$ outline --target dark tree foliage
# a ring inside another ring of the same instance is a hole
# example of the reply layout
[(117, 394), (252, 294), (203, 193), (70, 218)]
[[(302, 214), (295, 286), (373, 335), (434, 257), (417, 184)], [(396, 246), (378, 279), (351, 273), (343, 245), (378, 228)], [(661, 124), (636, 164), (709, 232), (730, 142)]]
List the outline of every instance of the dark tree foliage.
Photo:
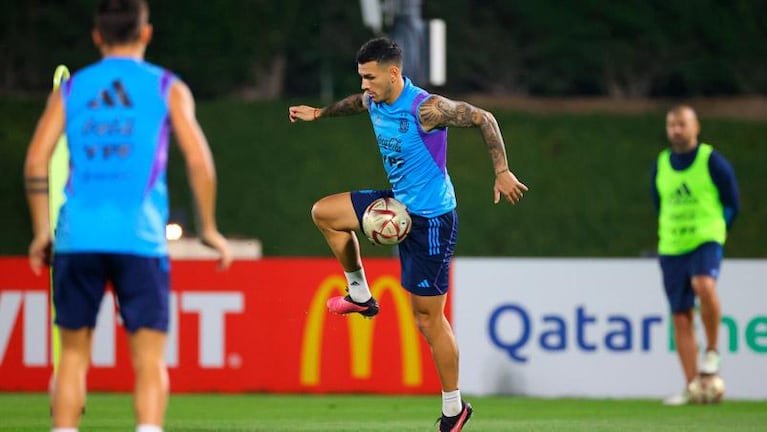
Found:
[[(452, 93), (479, 92), (521, 95), (604, 95), (619, 98), (663, 96), (677, 97), (715, 95), (764, 94), (767, 89), (767, 3), (763, 0), (622, 0), (550, 0), (528, 1), (490, 0), (423, 0), (423, 19), (443, 18), (448, 28), (448, 90)], [(354, 55), (359, 45), (374, 34), (362, 24), (359, 1), (347, 0), (164, 0), (151, 2), (155, 36), (146, 58), (177, 71), (201, 97), (235, 96), (250, 99), (271, 99), (296, 96), (336, 97), (359, 89)], [(50, 86), (50, 73), (59, 62), (76, 69), (99, 58), (89, 39), (95, 0), (0, 0), (0, 93), (40, 92)]]

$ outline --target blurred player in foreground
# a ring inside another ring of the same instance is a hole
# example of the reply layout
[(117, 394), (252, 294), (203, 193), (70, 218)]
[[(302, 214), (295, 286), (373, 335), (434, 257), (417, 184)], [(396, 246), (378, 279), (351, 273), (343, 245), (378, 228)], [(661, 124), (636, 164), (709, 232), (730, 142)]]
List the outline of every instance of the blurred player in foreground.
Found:
[[(102, 0), (98, 5), (92, 37), (104, 58), (74, 74), (61, 88), (51, 93), (28, 149), (25, 168), (25, 183), (35, 235), (29, 249), (30, 266), (39, 275), (53, 246), (53, 297), (61, 345), (60, 361), (51, 392), (53, 431), (76, 431), (86, 394), (86, 380), (96, 316), (107, 282), (111, 282), (118, 298), (121, 316), (128, 334), (135, 376), (134, 405), (138, 432), (161, 432), (168, 395), (168, 383), (165, 355), (169, 310), (169, 263), (164, 232), (169, 210), (165, 176), (169, 136), (171, 127), (184, 157), (199, 216), (201, 241), (220, 252), (220, 268), (227, 268), (232, 260), (225, 238), (218, 231), (215, 218), (216, 174), (208, 143), (195, 117), (194, 100), (187, 86), (168, 71), (142, 60), (152, 34), (147, 3), (143, 0)], [(48, 198), (48, 164), (60, 134), (66, 133), (70, 157), (70, 173), (53, 241), (50, 236)]]
[(444, 314), (448, 284), (449, 264), (455, 248), (458, 224), (454, 190), (446, 168), (447, 127), (478, 127), (492, 160), (495, 175), (494, 200), (497, 204), (502, 198), (513, 204), (518, 203), (527, 189), (509, 169), (505, 147), (498, 124), (492, 114), (469, 104), (430, 94), (415, 85), (402, 74), (402, 53), (398, 45), (385, 38), (376, 38), (365, 43), (357, 53), (358, 73), (361, 78), (362, 93), (353, 95), (323, 108), (302, 105), (289, 107), (289, 121), (313, 121), (318, 119), (365, 113), (369, 114), (392, 189), (380, 191), (365, 190), (341, 193), (324, 197), (313, 205), (312, 217), (346, 273), (349, 295), (330, 299), (327, 306), (331, 312), (341, 314), (357, 313), (371, 318), (378, 313), (378, 303), (372, 296), (365, 277), (355, 230), (360, 229), (362, 213), (372, 201), (383, 196), (392, 196), (406, 205), (413, 220), (412, 231), (399, 246), (403, 288), (409, 291), (413, 311), (418, 328), (430, 346), (443, 391), (442, 415), (439, 421), (441, 431), (460, 431), (472, 415), (472, 407), (461, 399), (458, 383), (458, 350), (452, 329)]
[[(666, 119), (666, 132), (671, 147), (661, 152), (654, 166), (651, 185), (654, 201), (659, 217), (658, 231), (659, 239), (658, 251), (666, 294), (673, 317), (676, 350), (688, 385), (698, 374), (709, 375), (718, 374), (720, 361), (717, 349), (721, 312), (716, 287), (727, 233), (739, 211), (739, 192), (734, 170), (726, 159), (709, 145), (698, 141), (700, 127), (696, 112), (689, 106), (682, 105), (669, 110)], [(706, 337), (706, 347), (700, 367), (697, 361), (698, 349), (694, 328), (694, 309), (696, 296), (700, 304), (700, 315)], [(683, 392), (663, 400), (666, 405), (682, 405), (690, 402), (690, 395), (686, 387)]]

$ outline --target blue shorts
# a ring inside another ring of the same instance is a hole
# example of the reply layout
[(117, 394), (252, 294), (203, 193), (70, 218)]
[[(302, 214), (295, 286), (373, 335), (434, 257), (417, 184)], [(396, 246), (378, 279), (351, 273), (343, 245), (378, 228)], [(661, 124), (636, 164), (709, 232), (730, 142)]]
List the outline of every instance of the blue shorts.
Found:
[[(421, 296), (434, 296), (447, 294), (449, 284), (449, 268), (457, 240), (458, 220), (456, 211), (452, 210), (442, 215), (430, 218), (422, 217), (411, 214), (412, 224), (411, 233), (398, 245), (401, 268), (401, 284), (410, 293)], [(352, 203), (358, 220), (361, 226), (362, 215), (369, 204), (376, 199), (383, 197), (393, 197), (393, 192), (389, 190), (364, 190), (351, 192)]]
[(718, 279), (723, 253), (723, 249), (721, 244), (714, 242), (709, 242), (701, 245), (691, 252), (681, 255), (660, 255), (659, 260), (662, 271), (665, 290), (672, 313), (686, 312), (694, 308), (695, 296), (691, 283), (692, 277), (697, 276), (710, 276)]
[(108, 282), (110, 282), (117, 297), (118, 304), (124, 327), (131, 333), (142, 327), (166, 332), (168, 327), (169, 313), (169, 261), (167, 257), (148, 257), (125, 254), (103, 253), (54, 253), (53, 266), (53, 302), (56, 309), (56, 324), (66, 329), (95, 328), (97, 314)]

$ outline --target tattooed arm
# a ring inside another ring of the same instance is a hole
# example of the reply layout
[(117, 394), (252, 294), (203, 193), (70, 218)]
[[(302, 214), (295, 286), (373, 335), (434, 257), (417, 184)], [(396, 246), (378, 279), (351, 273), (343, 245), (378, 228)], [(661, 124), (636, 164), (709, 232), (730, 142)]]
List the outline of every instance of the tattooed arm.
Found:
[(505, 146), (498, 124), (493, 114), (465, 102), (455, 101), (436, 95), (432, 95), (421, 104), (418, 115), (422, 127), (426, 132), (436, 128), (451, 126), (462, 127), (478, 127), (491, 158), (496, 176), (494, 191), (494, 202), (498, 204), (501, 195), (514, 205), (522, 198), (527, 187), (519, 181), (509, 168)]
[(367, 93), (351, 95), (324, 108), (318, 108), (305, 105), (293, 106), (289, 107), (289, 118), (292, 123), (298, 120), (309, 121), (313, 121), (323, 117), (334, 117), (350, 115), (361, 113), (366, 111), (368, 107), (367, 101), (368, 97)]

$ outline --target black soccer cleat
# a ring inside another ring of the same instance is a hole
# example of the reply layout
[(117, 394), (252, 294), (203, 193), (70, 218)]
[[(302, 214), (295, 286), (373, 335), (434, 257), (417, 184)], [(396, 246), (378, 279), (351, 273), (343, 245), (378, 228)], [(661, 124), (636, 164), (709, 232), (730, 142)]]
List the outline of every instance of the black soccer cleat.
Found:
[(462, 402), (463, 407), (461, 411), (457, 416), (448, 417), (443, 414), (439, 420), (439, 432), (460, 432), (470, 419), (473, 413), (472, 405), (463, 401)]

